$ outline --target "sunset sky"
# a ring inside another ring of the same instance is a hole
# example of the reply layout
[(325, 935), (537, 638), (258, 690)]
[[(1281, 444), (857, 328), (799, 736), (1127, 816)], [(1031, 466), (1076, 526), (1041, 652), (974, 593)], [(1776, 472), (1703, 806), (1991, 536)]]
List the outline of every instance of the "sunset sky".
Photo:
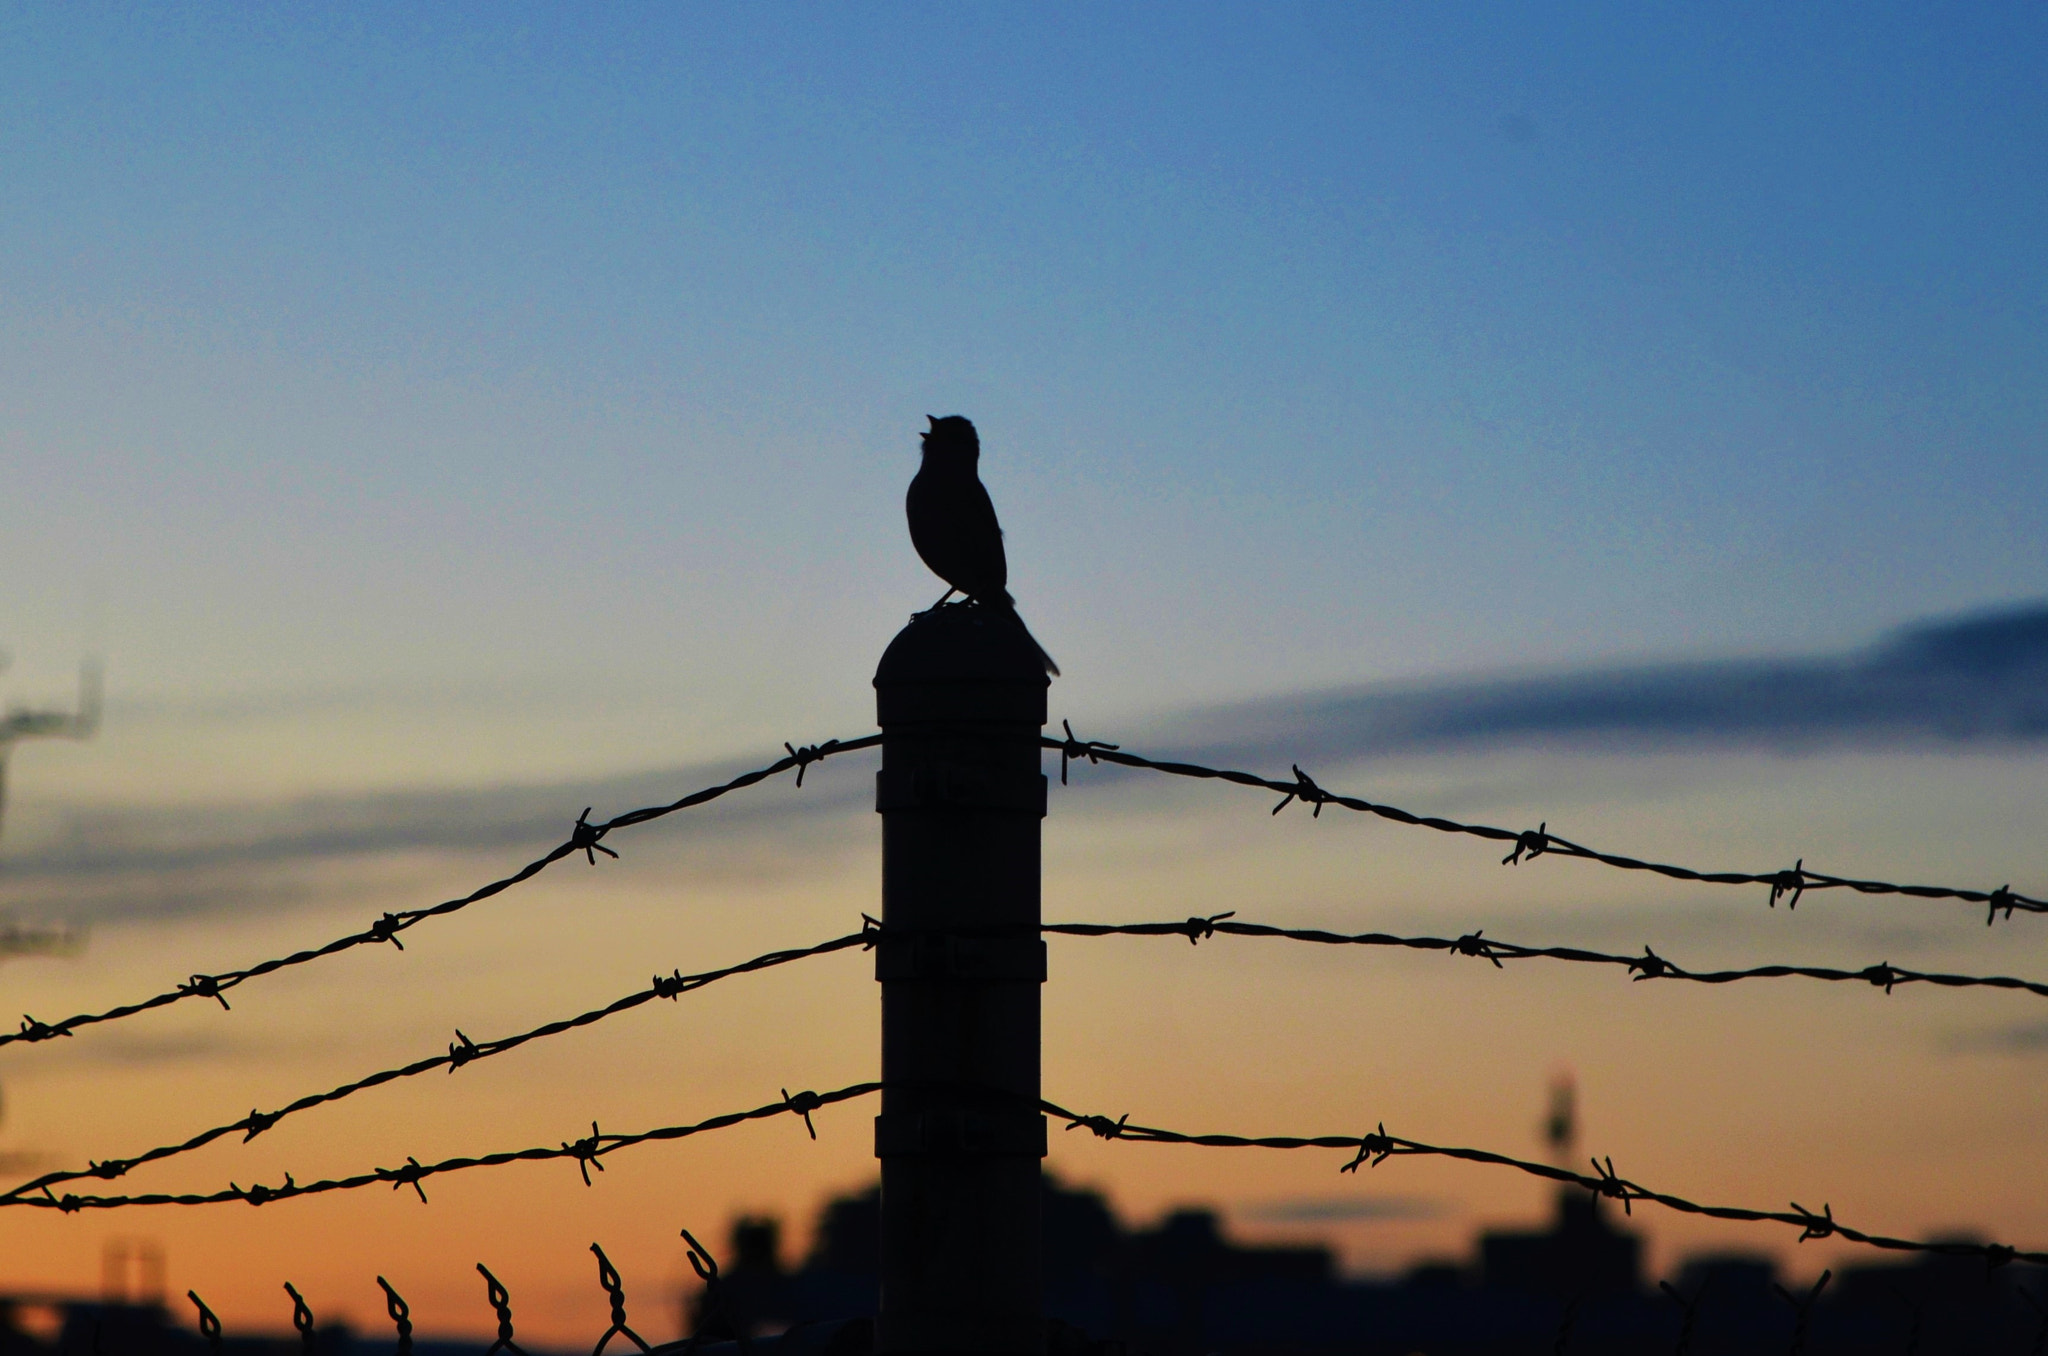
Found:
[[(1823, 870), (2048, 894), (2048, 620), (2048, 11), (2016, 2), (1942, 13), (1892, 5), (1360, 7), (15, 7), (0, 19), (0, 705), (65, 706), (82, 655), (105, 658), (107, 719), (92, 743), (24, 742), (10, 758), (0, 914), (90, 930), (82, 955), (0, 961), (1, 1012), (53, 1019), (312, 944), (499, 876), (559, 841), (576, 814), (667, 800), (804, 743), (871, 731), (874, 660), (939, 587), (909, 548), (900, 506), (926, 413), (974, 417), (1024, 614), (1063, 667), (1050, 708), (1087, 734), (1281, 775), (1297, 760), (1335, 790), (1709, 868)], [(1766, 982), (1691, 991), (1568, 966), (1172, 939), (1053, 942), (1044, 1088), (1063, 1104), (1193, 1131), (1401, 1134), (1537, 1157), (1544, 1085), (1568, 1068), (1582, 1087), (1585, 1147), (1648, 1184), (1717, 1203), (1819, 1206), (1875, 1230), (2048, 1245), (2038, 1166), (2048, 1125), (2048, 1002), (2025, 994)], [(385, 1066), (600, 1005), (648, 981), (850, 931), (879, 898), (871, 755), (853, 755), (631, 834), (492, 902), (373, 947), (51, 1045), (0, 1047), (0, 1158), (21, 1171), (121, 1155)], [(1053, 794), (1045, 830), (1048, 919), (1240, 918), (1639, 950), (1692, 965), (1892, 963), (2048, 979), (2048, 920), (1932, 903), (1683, 885), (1555, 859), (1503, 869), (1497, 849), (1227, 788), (1086, 768)], [(291, 1279), (321, 1314), (381, 1326), (380, 1272), (407, 1294), (423, 1332), (486, 1332), (477, 1260), (511, 1285), (522, 1336), (575, 1346), (604, 1326), (587, 1244), (602, 1241), (661, 1339), (685, 1228), (713, 1240), (742, 1209), (790, 1220), (874, 1173), (866, 1103), (682, 1143), (617, 1153), (589, 1189), (569, 1164), (525, 1165), (313, 1201), (80, 1215), (0, 1210), (0, 1286), (93, 1290), (108, 1239), (151, 1239), (235, 1329), (285, 1328)], [(870, 962), (851, 952), (728, 983), (448, 1075), (383, 1088), (133, 1176), (136, 1190), (279, 1182), (687, 1120), (874, 1075), (877, 1003)], [(1243, 1237), (1327, 1237), (1360, 1272), (1464, 1253), (1479, 1228), (1541, 1217), (1541, 1186), (1486, 1169), (1412, 1160), (1340, 1178), (1341, 1158), (1107, 1145), (1054, 1131), (1052, 1167), (1144, 1221), (1175, 1202), (1212, 1203)], [(1658, 1270), (1701, 1248), (1769, 1249), (1810, 1275), (1844, 1250), (1638, 1210)], [(1992, 617), (2021, 639), (2019, 665), (1953, 661), (1953, 625)]]

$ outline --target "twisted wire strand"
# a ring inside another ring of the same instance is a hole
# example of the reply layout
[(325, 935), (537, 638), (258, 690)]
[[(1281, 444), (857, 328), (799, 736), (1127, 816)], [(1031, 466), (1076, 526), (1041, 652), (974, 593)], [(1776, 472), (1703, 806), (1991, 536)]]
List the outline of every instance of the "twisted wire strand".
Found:
[(826, 1093), (804, 1091), (749, 1110), (730, 1112), (691, 1124), (667, 1126), (628, 1134), (606, 1134), (593, 1125), (591, 1135), (553, 1148), (543, 1146), (470, 1157), (454, 1157), (425, 1165), (412, 1158), (401, 1168), (379, 1168), (347, 1177), (298, 1184), (288, 1172), (282, 1185), (243, 1188), (233, 1183), (226, 1189), (208, 1193), (114, 1195), (44, 1195), (26, 1198), (22, 1204), (65, 1212), (157, 1205), (197, 1206), (239, 1201), (258, 1206), (276, 1201), (387, 1184), (395, 1190), (411, 1186), (425, 1202), (422, 1181), (441, 1174), (513, 1163), (567, 1159), (577, 1161), (588, 1185), (590, 1166), (602, 1167), (601, 1158), (619, 1150), (647, 1143), (677, 1140), (783, 1114), (806, 1118), (817, 1109), (880, 1091), (881, 1083), (857, 1083)]
[(1713, 985), (1752, 979), (1798, 977), (1823, 981), (1864, 983), (1890, 992), (1895, 986), (1920, 983), (1949, 988), (1982, 987), (2021, 991), (2048, 998), (2048, 984), (2007, 976), (1923, 972), (1882, 963), (1854, 970), (1818, 966), (1775, 964), (1733, 970), (1689, 971), (1646, 946), (1641, 955), (1606, 953), (1570, 947), (1528, 946), (1484, 937), (1482, 930), (1458, 937), (1404, 936), (1375, 932), (1351, 934), (1232, 921), (1235, 914), (1229, 913), (1170, 922), (1115, 924), (1069, 923), (1044, 925), (1041, 932), (1077, 937), (1130, 936), (1178, 936), (1195, 943), (1212, 935), (1278, 939), (1335, 946), (1381, 947), (1445, 952), (1491, 961), (1497, 968), (1506, 960), (1541, 959), (1616, 967), (1631, 972), (1636, 981), (1667, 979)]
[(1615, 1173), (1611, 1160), (1592, 1160), (1593, 1175), (1484, 1150), (1436, 1145), (1388, 1134), (1383, 1126), (1364, 1136), (1243, 1136), (1223, 1134), (1192, 1134), (1132, 1123), (1127, 1115), (1118, 1119), (1072, 1112), (1050, 1101), (1040, 1101), (1041, 1111), (1068, 1122), (1066, 1129), (1085, 1129), (1106, 1140), (1222, 1148), (1331, 1149), (1352, 1151), (1355, 1156), (1339, 1170), (1353, 1173), (1360, 1165), (1374, 1167), (1392, 1157), (1432, 1156), (1507, 1168), (1550, 1181), (1576, 1186), (1621, 1203), (1626, 1211), (1635, 1202), (1651, 1202), (1682, 1213), (1730, 1221), (1783, 1224), (1801, 1229), (1800, 1241), (1832, 1237), (1884, 1250), (1980, 1258), (1994, 1268), (2017, 1261), (2048, 1266), (2048, 1251), (2024, 1251), (1998, 1243), (1911, 1240), (1870, 1233), (1839, 1222), (1827, 1204), (1816, 1214), (1795, 1202), (1784, 1211), (1708, 1205), (1647, 1188)]
[(53, 1171), (24, 1182), (0, 1194), (0, 1207), (41, 1204), (38, 1194), (69, 1182), (90, 1179), (113, 1180), (138, 1167), (191, 1152), (229, 1135), (241, 1133), (246, 1143), (287, 1117), (381, 1085), (446, 1067), (451, 1073), (470, 1062), (511, 1051), (532, 1042), (593, 1024), (659, 998), (674, 999), (729, 977), (757, 972), (816, 956), (872, 944), (874, 934), (865, 931), (836, 938), (808, 947), (773, 951), (727, 967), (690, 975), (655, 976), (650, 987), (573, 1017), (557, 1020), (509, 1037), (475, 1043), (457, 1030), (458, 1042), (451, 1043), (448, 1053), (377, 1072), (322, 1092), (306, 1095), (271, 1112), (251, 1111), (247, 1116), (205, 1130), (177, 1143), (158, 1146), (129, 1158), (91, 1162), (87, 1168)]
[(1548, 832), (1546, 820), (1539, 829), (1519, 831), (1416, 814), (1401, 808), (1327, 791), (1295, 764), (1293, 781), (1281, 781), (1246, 772), (1175, 761), (1161, 761), (1124, 751), (1119, 744), (1077, 738), (1068, 725), (1065, 739), (1042, 735), (1041, 746), (1061, 752), (1063, 784), (1071, 762), (1107, 763), (1190, 778), (1219, 780), (1278, 793), (1284, 798), (1273, 810), (1275, 814), (1297, 800), (1311, 807), (1318, 817), (1323, 806), (1332, 805), (1406, 825), (1479, 838), (1512, 846), (1502, 864), (1511, 866), (1546, 854), (1577, 858), (1624, 870), (1649, 872), (1682, 881), (1728, 885), (1770, 887), (1770, 905), (1787, 896), (1793, 909), (1805, 892), (1840, 888), (1867, 895), (1894, 895), (1919, 899), (1959, 901), (1987, 905), (1987, 926), (2002, 912), (2009, 918), (2013, 911), (2048, 913), (2048, 900), (2013, 892), (2008, 885), (1989, 890), (1945, 886), (1905, 884), (1837, 876), (1805, 869), (1802, 858), (1794, 867), (1768, 872), (1704, 871), (1600, 851)]
[(398, 935), (423, 921), (457, 912), (527, 881), (556, 862), (581, 851), (594, 866), (596, 854), (618, 855), (601, 841), (614, 830), (631, 827), (704, 804), (792, 769), (798, 770), (798, 786), (808, 765), (831, 755), (880, 745), (880, 734), (845, 741), (833, 740), (800, 748), (788, 744), (789, 754), (767, 765), (666, 804), (635, 809), (598, 823), (588, 822), (589, 809), (576, 821), (569, 839), (512, 874), (493, 881), (464, 896), (425, 908), (384, 914), (368, 928), (317, 947), (266, 960), (242, 969), (193, 976), (185, 983), (147, 999), (95, 1013), (80, 1014), (55, 1023), (44, 1023), (24, 1013), (17, 1031), (0, 1033), (0, 1046), (20, 1042), (39, 1042), (71, 1035), (79, 1028), (119, 1020), (190, 998), (212, 998), (227, 1008), (225, 992), (252, 979), (334, 955), (361, 945), (388, 942), (402, 950)]
[[(1186, 938), (1192, 944), (1218, 935), (1339, 946), (1357, 946), (1440, 952), (1488, 960), (1498, 968), (1504, 960), (1544, 959), (1624, 968), (1635, 980), (1668, 979), (1716, 985), (1745, 979), (1790, 977), (1864, 983), (1890, 991), (1899, 984), (1926, 983), (1944, 987), (1994, 987), (2048, 996), (2048, 985), (2009, 977), (1925, 973), (1882, 964), (1855, 970), (1811, 966), (1769, 965), (1740, 970), (1689, 972), (1646, 946), (1640, 957), (1564, 947), (1531, 947), (1486, 937), (1479, 931), (1455, 938), (1367, 933), (1349, 934), (1236, 921), (1233, 913), (1171, 921), (1112, 924), (1058, 923), (1039, 926), (1037, 932), (1081, 938), (1118, 936)], [(775, 950), (726, 967), (690, 975), (656, 976), (649, 987), (573, 1017), (555, 1020), (514, 1036), (478, 1042), (459, 1032), (447, 1053), (376, 1072), (321, 1093), (306, 1095), (271, 1112), (257, 1111), (198, 1133), (180, 1142), (155, 1147), (129, 1158), (93, 1161), (86, 1168), (51, 1171), (0, 1193), (0, 1208), (36, 1203), (35, 1193), (85, 1179), (113, 1180), (140, 1166), (182, 1155), (239, 1132), (247, 1143), (285, 1118), (377, 1086), (445, 1067), (451, 1072), (472, 1061), (507, 1052), (527, 1043), (590, 1025), (658, 998), (673, 999), (718, 981), (856, 947), (869, 949), (898, 931), (865, 917), (863, 930), (805, 947)], [(1018, 932), (1012, 928), (975, 930), (976, 934)]]

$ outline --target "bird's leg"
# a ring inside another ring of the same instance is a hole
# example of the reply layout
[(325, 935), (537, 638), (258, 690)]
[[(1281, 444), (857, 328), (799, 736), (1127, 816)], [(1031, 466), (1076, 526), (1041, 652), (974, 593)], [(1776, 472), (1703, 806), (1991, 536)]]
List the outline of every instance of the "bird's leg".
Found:
[(913, 620), (924, 617), (944, 606), (947, 602), (958, 590), (950, 587), (929, 609), (913, 614)]

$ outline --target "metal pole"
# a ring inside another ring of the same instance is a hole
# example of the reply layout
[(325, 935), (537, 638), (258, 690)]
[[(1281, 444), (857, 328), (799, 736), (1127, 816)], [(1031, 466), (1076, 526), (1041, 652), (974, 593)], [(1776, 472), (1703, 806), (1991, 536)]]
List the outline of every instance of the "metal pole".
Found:
[(874, 679), (884, 746), (876, 800), (883, 822), (883, 938), (877, 948), (877, 977), (882, 986), (883, 1109), (876, 1122), (876, 1154), (881, 1161), (882, 1287), (875, 1343), (877, 1353), (998, 1353), (1037, 1356), (1044, 1351), (1039, 1165), (1047, 1138), (1039, 1100), (1040, 986), (1045, 976), (1045, 947), (1040, 935), (1040, 832), (1047, 799), (1038, 750), (1049, 684), (1039, 653), (1013, 615), (975, 605), (938, 608), (912, 621), (887, 648)]

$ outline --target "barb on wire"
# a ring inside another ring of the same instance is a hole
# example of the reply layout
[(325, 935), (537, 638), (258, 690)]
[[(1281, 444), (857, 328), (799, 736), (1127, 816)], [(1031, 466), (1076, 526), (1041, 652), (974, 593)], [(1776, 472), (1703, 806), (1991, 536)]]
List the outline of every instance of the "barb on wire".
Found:
[(413, 1327), (409, 1315), (409, 1306), (390, 1283), (380, 1274), (376, 1279), (386, 1298), (388, 1315), (395, 1324), (397, 1342), (395, 1356), (409, 1356), (412, 1351), (412, 1339)]
[[(422, 1179), (452, 1172), (524, 1162), (581, 1159), (578, 1149), (566, 1145), (552, 1148), (543, 1146), (471, 1157), (457, 1157), (423, 1165), (409, 1157), (408, 1166), (396, 1169), (380, 1168), (342, 1178), (296, 1183), (288, 1173), (282, 1186), (242, 1188), (230, 1182), (229, 1188), (208, 1193), (58, 1196), (49, 1192), (15, 1199), (9, 1203), (64, 1212), (158, 1205), (198, 1206), (240, 1201), (255, 1205), (382, 1184), (417, 1187)], [(823, 1093), (798, 1093), (749, 1110), (725, 1113), (693, 1124), (669, 1126), (627, 1134), (604, 1133), (594, 1151), (600, 1156), (645, 1143), (678, 1140), (748, 1122), (796, 1113), (796, 1103), (807, 1101), (812, 1110), (878, 1092), (882, 1085), (870, 1081)]]
[(1768, 887), (1771, 906), (1784, 896), (1794, 908), (1804, 892), (1843, 888), (1860, 894), (1953, 900), (1987, 905), (1987, 925), (2001, 913), (2009, 919), (2013, 911), (2048, 912), (2048, 900), (2012, 892), (2009, 883), (1989, 891), (1957, 887), (1902, 884), (1837, 876), (1805, 869), (1802, 858), (1793, 868), (1763, 872), (1704, 871), (1600, 851), (1548, 833), (1547, 820), (1538, 829), (1520, 831), (1417, 814), (1398, 807), (1326, 791), (1295, 765), (1292, 782), (1268, 778), (1250, 773), (1183, 762), (1156, 760), (1122, 750), (1119, 745), (1078, 738), (1067, 725), (1065, 739), (1042, 736), (1042, 747), (1061, 751), (1063, 784), (1068, 763), (1077, 758), (1193, 778), (1219, 780), (1281, 794), (1275, 814), (1297, 799), (1313, 804), (1318, 815), (1323, 805), (1333, 805), (1405, 825), (1485, 839), (1510, 845), (1502, 864), (1512, 865), (1546, 855), (1578, 858), (1625, 870), (1644, 871), (1687, 882)]
[(600, 1356), (613, 1336), (620, 1335), (628, 1339), (644, 1354), (652, 1349), (627, 1323), (624, 1292), (621, 1277), (600, 1246), (594, 1241), (590, 1248), (597, 1258), (600, 1285), (606, 1293), (610, 1306), (610, 1325), (594, 1346), (592, 1356)]
[(219, 1356), (222, 1344), (222, 1326), (220, 1320), (194, 1290), (188, 1290), (188, 1297), (197, 1309), (201, 1334), (208, 1344), (210, 1356)]
[[(310, 1094), (269, 1113), (252, 1110), (247, 1117), (210, 1128), (177, 1143), (155, 1147), (132, 1157), (91, 1163), (86, 1169), (51, 1171), (0, 1193), (0, 1207), (29, 1203), (37, 1192), (87, 1178), (114, 1180), (139, 1166), (189, 1153), (228, 1135), (243, 1132), (245, 1142), (287, 1117), (399, 1079), (417, 1076), (445, 1066), (450, 1072), (468, 1062), (502, 1054), (534, 1041), (590, 1025), (660, 998), (674, 999), (721, 980), (851, 948), (873, 946), (874, 934), (865, 930), (807, 947), (773, 951), (727, 967), (685, 976), (678, 971), (668, 977), (655, 977), (647, 989), (639, 990), (602, 1007), (501, 1039), (475, 1042), (458, 1031), (459, 1042), (450, 1045), (447, 1053), (371, 1074), (321, 1093)], [(393, 1189), (410, 1186), (426, 1201), (416, 1160), (407, 1160), (411, 1167), (393, 1170)], [(587, 1182), (589, 1165), (598, 1165), (594, 1157), (581, 1154)], [(595, 1124), (592, 1140), (578, 1140), (577, 1145), (594, 1144)]]
[(1539, 959), (1614, 967), (1630, 973), (1635, 981), (1668, 980), (1716, 985), (1751, 979), (1796, 977), (1823, 981), (1861, 983), (1890, 992), (1899, 985), (1922, 984), (1951, 988), (1985, 987), (2024, 992), (2048, 998), (2048, 983), (2005, 976), (1919, 972), (1882, 963), (1857, 969), (1777, 964), (1721, 971), (1689, 971), (1646, 946), (1642, 955), (1613, 954), (1569, 947), (1532, 947), (1483, 937), (1483, 929), (1454, 938), (1368, 933), (1350, 934), (1231, 921), (1231, 913), (1182, 921), (1123, 924), (1062, 923), (1045, 925), (1039, 930), (1056, 935), (1095, 937), (1116, 935), (1209, 937), (1214, 935), (1279, 939), (1335, 946), (1379, 947), (1442, 952), (1486, 960), (1501, 969), (1504, 961)]
[(520, 885), (563, 858), (582, 851), (594, 865), (596, 851), (618, 856), (599, 841), (609, 833), (691, 809), (794, 768), (800, 769), (829, 755), (878, 746), (879, 734), (850, 740), (833, 740), (810, 746), (726, 782), (699, 790), (670, 803), (628, 811), (598, 824), (588, 821), (589, 809), (574, 823), (569, 839), (512, 874), (493, 881), (464, 896), (429, 907), (384, 914), (365, 930), (340, 937), (323, 945), (234, 970), (190, 977), (187, 982), (147, 999), (49, 1024), (24, 1013), (17, 1031), (0, 1033), (0, 1045), (22, 1042), (35, 1043), (73, 1034), (78, 1028), (119, 1020), (193, 997), (213, 998), (226, 1008), (225, 991), (279, 970), (308, 963), (363, 945), (388, 942), (403, 950), (398, 934), (426, 920), (454, 913)]
[(482, 1263), (478, 1263), (476, 1269), (484, 1277), (487, 1288), (487, 1299), (494, 1311), (498, 1323), (496, 1339), (487, 1350), (486, 1356), (493, 1356), (501, 1350), (511, 1352), (515, 1356), (527, 1356), (514, 1340), (514, 1330), (508, 1292), (503, 1285)]
[[(1993, 1270), (2016, 1261), (2048, 1266), (2048, 1251), (2022, 1251), (2006, 1245), (1956, 1241), (1918, 1241), (1873, 1234), (1835, 1221), (1829, 1206), (1819, 1216), (1794, 1203), (1787, 1212), (1700, 1204), (1617, 1176), (1609, 1163), (1596, 1164), (1593, 1175), (1479, 1149), (1443, 1146), (1386, 1134), (1384, 1127), (1368, 1136), (1244, 1136), (1224, 1134), (1191, 1134), (1117, 1120), (1070, 1111), (1050, 1101), (1040, 1101), (1041, 1111), (1068, 1122), (1069, 1128), (1088, 1128), (1105, 1138), (1124, 1142), (1170, 1144), (1220, 1148), (1334, 1149), (1355, 1151), (1358, 1155), (1339, 1170), (1353, 1171), (1368, 1158), (1374, 1167), (1392, 1157), (1430, 1156), (1501, 1167), (1630, 1202), (1650, 1202), (1684, 1214), (1732, 1221), (1782, 1224), (1801, 1228), (1800, 1239), (1834, 1237), (1883, 1250), (1978, 1258)], [(1105, 1134), (1097, 1126), (1114, 1126), (1115, 1134)]]
[(1061, 785), (1068, 785), (1068, 768), (1071, 761), (1078, 758), (1084, 758), (1091, 763), (1097, 762), (1101, 754), (1115, 752), (1121, 747), (1117, 744), (1091, 740), (1082, 741), (1075, 736), (1070, 723), (1063, 719), (1062, 725), (1066, 738), (1062, 741), (1057, 741), (1061, 754)]

